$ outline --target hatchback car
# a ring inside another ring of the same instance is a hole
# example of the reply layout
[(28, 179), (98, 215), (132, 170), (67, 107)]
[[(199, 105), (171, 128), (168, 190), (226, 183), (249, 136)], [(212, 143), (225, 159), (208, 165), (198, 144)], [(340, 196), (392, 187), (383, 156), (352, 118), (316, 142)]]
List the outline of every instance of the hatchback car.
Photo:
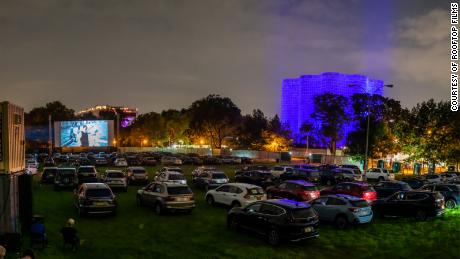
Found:
[(274, 178), (270, 172), (258, 171), (240, 171), (235, 174), (235, 182), (241, 183), (245, 183), (257, 185), (264, 188), (269, 186), (273, 184), (273, 182)]
[(145, 157), (144, 159), (143, 157), (142, 163), (143, 165), (154, 166), (157, 164), (157, 159), (156, 161), (155, 157)]
[(382, 181), (378, 183), (373, 187), (377, 193), (377, 198), (384, 198), (389, 196), (399, 191), (409, 191), (413, 189), (405, 182), (401, 181)]
[(94, 166), (80, 166), (77, 171), (78, 181), (79, 184), (84, 183), (98, 182), (97, 170), (96, 169)]
[(105, 173), (104, 177), (102, 178), (102, 182), (106, 183), (111, 189), (121, 189), (126, 192), (128, 189), (127, 178), (125, 173), (119, 170), (107, 170)]
[(363, 199), (348, 195), (339, 194), (335, 195), (329, 195), (323, 196), (313, 201), (312, 204), (313, 208), (318, 212), (320, 221), (333, 222), (337, 227), (342, 229), (351, 224), (362, 224), (371, 222), (373, 215), (372, 209), (368, 202)]
[(149, 177), (147, 171), (142, 167), (128, 167), (127, 170), (127, 175), (129, 183), (129, 184), (133, 184), (138, 183), (147, 184), (148, 182)]
[(384, 216), (416, 217), (416, 218), (424, 220), (428, 217), (433, 217), (443, 215), (445, 210), (444, 197), (438, 192), (416, 191), (400, 191), (388, 197), (388, 198), (376, 200), (372, 205), (375, 216)]
[(335, 168), (333, 169), (327, 170), (322, 173), (321, 174), (321, 183), (328, 185), (333, 185), (342, 182), (358, 181), (362, 181), (363, 178), (361, 174), (356, 174), (354, 170), (350, 168)]
[(238, 207), (245, 206), (253, 202), (262, 200), (266, 200), (266, 195), (264, 191), (261, 187), (254, 185), (242, 183), (229, 183), (221, 186), (213, 190), (208, 191), (205, 196), (206, 201), (209, 205), (213, 205), (216, 203), (233, 207)]
[(199, 175), (198, 176), (193, 178), (193, 180), (194, 184), (198, 187), (203, 188), (207, 191), (210, 189), (214, 189), (220, 186), (229, 182), (229, 179), (227, 175), (223, 172), (217, 171), (212, 171), (214, 172), (207, 171), (209, 172), (204, 172)]
[(433, 192), (439, 192), (444, 196), (446, 208), (451, 209), (453, 209), (457, 207), (460, 202), (460, 185), (454, 184), (444, 183), (446, 184), (443, 183), (439, 184), (428, 184), (420, 188), (420, 190), (423, 190)]
[(74, 204), (80, 216), (87, 214), (116, 214), (117, 204), (115, 196), (110, 188), (107, 184), (103, 183), (84, 183), (74, 192)]
[(180, 165), (182, 164), (182, 160), (180, 158), (169, 156), (163, 156), (161, 159), (161, 164), (166, 165)]
[(375, 201), (377, 198), (377, 194), (373, 188), (373, 187), (368, 184), (369, 183), (361, 182), (342, 182), (332, 187), (321, 190), (321, 195), (336, 194), (344, 194), (362, 198), (363, 199), (369, 202)]
[(42, 169), (44, 170), (43, 171), (41, 177), (41, 183), (44, 184), (51, 184), (53, 183), (58, 170), (58, 168), (56, 167), (46, 167)]
[(173, 183), (163, 183), (153, 182), (148, 185), (142, 189), (138, 190), (136, 198), (138, 206), (150, 206), (154, 208), (156, 214), (161, 214), (166, 211), (180, 211), (191, 212), (195, 208), (195, 204), (194, 195), (191, 189), (186, 185), (181, 185)]
[(305, 181), (301, 180), (288, 180), (274, 186), (268, 187), (266, 191), (268, 199), (279, 198), (286, 198), (291, 200), (300, 201), (310, 201), (315, 199), (320, 196), (320, 192), (316, 186), (316, 185), (310, 182)]
[(127, 167), (128, 165), (128, 163), (126, 159), (124, 158), (116, 158), (113, 163), (115, 165), (113, 166), (120, 167)]
[(229, 228), (237, 230), (243, 228), (257, 233), (267, 237), (269, 245), (278, 245), (282, 240), (296, 241), (304, 239), (319, 237), (318, 228), (318, 215), (312, 207), (307, 203), (288, 200), (267, 200), (253, 203), (243, 208), (232, 208), (227, 215), (227, 224)]
[(78, 183), (78, 179), (75, 168), (58, 168), (54, 181), (54, 188), (55, 190), (66, 189), (73, 189)]
[(413, 189), (418, 189), (422, 187), (424, 185), (428, 183), (429, 182), (424, 179), (420, 178), (404, 178), (400, 180), (406, 183)]

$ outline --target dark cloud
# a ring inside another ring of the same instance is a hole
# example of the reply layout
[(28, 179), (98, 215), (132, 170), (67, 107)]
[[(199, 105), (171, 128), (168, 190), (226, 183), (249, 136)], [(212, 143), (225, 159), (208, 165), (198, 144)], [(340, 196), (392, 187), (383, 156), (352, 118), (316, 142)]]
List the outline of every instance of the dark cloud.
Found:
[(449, 94), (448, 81), (448, 13), (449, 1), (350, 1), (250, 0), (228, 1), (202, 0), (127, 1), (117, 0), (80, 1), (68, 0), (42, 0), (38, 1), (2, 0), (0, 6), (0, 83), (1, 97), (29, 108), (54, 100), (61, 100), (76, 110), (96, 104), (128, 105), (138, 107), (143, 112), (173, 108), (187, 107), (193, 101), (212, 93), (228, 96), (246, 113), (258, 107), (270, 114), (279, 113), (279, 98), (282, 79), (327, 71), (365, 74), (397, 85), (387, 93), (409, 107), (427, 98), (447, 99)]

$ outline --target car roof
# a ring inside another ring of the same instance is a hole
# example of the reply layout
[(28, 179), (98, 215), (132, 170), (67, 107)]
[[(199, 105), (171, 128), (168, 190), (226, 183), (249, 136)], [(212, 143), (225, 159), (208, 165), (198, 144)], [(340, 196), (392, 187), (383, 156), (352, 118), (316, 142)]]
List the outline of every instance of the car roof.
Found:
[(342, 198), (353, 201), (363, 200), (365, 200), (359, 197), (343, 194), (333, 194), (329, 195), (321, 196), (323, 197), (337, 197)]
[(299, 202), (287, 199), (272, 199), (264, 201), (260, 202), (262, 203), (268, 203), (280, 206), (285, 208), (294, 209), (305, 208), (309, 208), (312, 206), (308, 203), (304, 202)]
[(123, 173), (123, 171), (121, 170), (109, 169), (111, 170), (106, 170), (106, 173)]
[(189, 188), (189, 186), (187, 185), (180, 184), (176, 183), (166, 182), (156, 182), (159, 184), (163, 184), (168, 187), (184, 187), (184, 186)]
[(184, 175), (182, 173), (175, 171), (165, 171), (164, 173), (173, 174), (180, 175)]
[(305, 186), (314, 186), (316, 185), (312, 183), (307, 181), (301, 180), (288, 180), (284, 182), (286, 182), (293, 183)]
[(60, 167), (56, 169), (65, 170), (75, 170), (76, 172), (76, 168), (68, 167)]
[(83, 165), (78, 168), (95, 168), (95, 166), (91, 165)]
[(145, 170), (145, 168), (140, 166), (131, 166), (133, 167), (128, 167), (128, 169), (135, 170)]
[(43, 170), (48, 169), (58, 169), (58, 167), (44, 167)]
[(381, 181), (378, 183), (387, 183), (402, 184), (407, 184), (407, 183), (403, 181), (393, 180), (387, 180), (385, 181)]
[(103, 183), (82, 183), (82, 186), (84, 186), (88, 189), (110, 189), (110, 188), (107, 184)]

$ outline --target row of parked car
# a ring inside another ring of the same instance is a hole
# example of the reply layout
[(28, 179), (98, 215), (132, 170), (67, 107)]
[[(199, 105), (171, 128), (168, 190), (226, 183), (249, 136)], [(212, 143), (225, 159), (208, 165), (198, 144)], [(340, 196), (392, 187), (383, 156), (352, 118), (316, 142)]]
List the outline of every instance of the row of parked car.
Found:
[[(266, 235), (269, 243), (275, 245), (284, 240), (297, 240), (318, 237), (319, 221), (331, 222), (341, 229), (351, 224), (363, 224), (371, 222), (374, 216), (412, 216), (422, 219), (443, 214), (445, 207), (455, 208), (460, 201), (459, 185), (454, 183), (430, 183), (426, 178), (424, 184), (415, 189), (414, 183), (405, 178), (406, 182), (393, 180), (389, 177), (373, 185), (355, 178), (339, 181), (328, 187), (320, 189), (321, 176), (315, 181), (287, 178), (297, 172), (306, 170), (308, 165), (300, 165), (292, 170), (285, 168), (283, 173), (272, 172), (275, 168), (268, 169), (262, 166), (250, 166), (236, 172), (235, 183), (230, 183), (228, 175), (213, 167), (198, 167), (192, 173), (192, 184), (206, 191), (205, 200), (210, 205), (220, 204), (232, 207), (227, 216), (228, 227), (234, 229), (248, 229)], [(119, 170), (107, 170), (99, 182), (81, 182), (75, 193), (74, 204), (80, 214), (93, 213), (115, 213), (117, 204), (111, 189), (118, 186), (112, 184), (112, 179), (125, 179), (126, 187), (129, 182), (147, 184), (136, 192), (136, 201), (139, 206), (150, 206), (154, 208), (155, 213), (162, 214), (166, 211), (180, 211), (191, 212), (195, 207), (195, 197), (180, 167), (165, 167), (157, 172), (152, 182), (149, 183), (148, 175), (142, 167), (129, 167), (126, 173)], [(320, 176), (326, 171), (337, 171), (341, 167), (323, 166)], [(265, 176), (272, 180), (254, 181)], [(308, 170), (320, 172), (318, 168), (308, 168)], [(133, 170), (137, 168), (143, 173), (136, 174)], [(79, 167), (76, 171), (78, 181), (79, 170), (86, 167)], [(380, 171), (380, 175), (388, 173)]]

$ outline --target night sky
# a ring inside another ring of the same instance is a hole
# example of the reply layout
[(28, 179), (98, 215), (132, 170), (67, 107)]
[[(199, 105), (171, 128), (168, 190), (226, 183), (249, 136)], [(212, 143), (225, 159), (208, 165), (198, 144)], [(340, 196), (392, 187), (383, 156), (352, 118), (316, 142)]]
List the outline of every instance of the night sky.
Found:
[(415, 1), (405, 0), (365, 1), (339, 0), (335, 1), (243, 0), (130, 0), (38, 0), (34, 1), (0, 0), (0, 101), (7, 100), (30, 109), (58, 99), (75, 110), (98, 104), (125, 105), (139, 108), (140, 112), (159, 111), (170, 108), (187, 108), (193, 101), (213, 93), (230, 97), (246, 114), (259, 107), (269, 116), (279, 112), (282, 79), (330, 71), (365, 74), (395, 85), (393, 89), (387, 90), (388, 96), (399, 99), (406, 108), (429, 98), (449, 100), (449, 26), (450, 1)]

